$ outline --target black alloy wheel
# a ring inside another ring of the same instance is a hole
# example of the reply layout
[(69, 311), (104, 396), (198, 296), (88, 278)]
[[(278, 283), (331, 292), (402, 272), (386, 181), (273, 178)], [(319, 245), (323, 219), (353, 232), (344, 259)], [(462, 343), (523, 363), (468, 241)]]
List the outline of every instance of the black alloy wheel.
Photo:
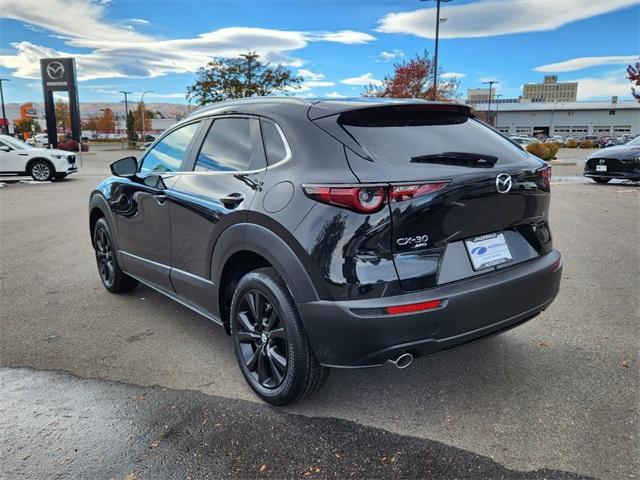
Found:
[(134, 289), (137, 285), (138, 281), (124, 273), (120, 267), (115, 252), (115, 247), (112, 238), (111, 231), (108, 224), (104, 218), (100, 218), (96, 223), (94, 230), (93, 242), (98, 269), (103, 285), (110, 291), (114, 293), (126, 292)]
[(273, 389), (280, 386), (287, 372), (288, 358), (288, 351), (286, 333), (277, 308), (262, 291), (250, 290), (244, 293), (238, 304), (239, 308), (236, 317), (236, 336), (246, 368), (257, 382), (264, 388)]
[(99, 273), (103, 283), (108, 288), (112, 287), (115, 279), (115, 266), (114, 261), (115, 259), (109, 235), (106, 229), (101, 225), (96, 227), (95, 240), (95, 252)]
[(249, 272), (241, 278), (235, 288), (230, 311), (230, 327), (237, 361), (243, 375), (252, 389), (265, 401), (274, 405), (282, 405), (301, 400), (319, 389), (325, 382), (330, 370), (320, 364), (314, 354), (291, 293), (285, 282), (271, 266)]

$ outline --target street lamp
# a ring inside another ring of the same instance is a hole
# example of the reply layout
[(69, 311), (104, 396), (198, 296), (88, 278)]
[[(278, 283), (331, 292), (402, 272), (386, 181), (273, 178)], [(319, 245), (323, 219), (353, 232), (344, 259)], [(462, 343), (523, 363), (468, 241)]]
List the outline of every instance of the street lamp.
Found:
[(484, 84), (488, 84), (489, 86), (489, 92), (488, 113), (488, 118), (489, 122), (488, 123), (493, 126), (493, 122), (491, 120), (491, 107), (492, 93), (492, 89), (494, 84), (501, 83), (498, 81), (494, 81), (493, 80), (489, 81), (481, 82)]
[[(447, 3), (453, 0), (433, 0), (436, 1), (436, 22), (435, 43), (434, 66), (433, 94), (433, 101), (437, 100), (437, 85), (438, 63), (438, 58), (439, 36), (439, 24), (441, 23), (440, 14), (440, 6), (441, 2)], [(419, 0), (422, 1), (431, 1), (429, 0)]]
[(145, 118), (144, 97), (146, 93), (150, 93), (155, 92), (152, 90), (143, 91), (140, 102), (141, 106), (141, 135), (143, 144), (143, 146), (145, 142), (144, 137), (144, 131), (145, 127), (144, 124)]
[(3, 133), (8, 134), (8, 121), (6, 117), (4, 98), (2, 84), (2, 82), (6, 82), (11, 81), (10, 79), (0, 78), (0, 97), (2, 112), (2, 116), (3, 122), (2, 129)]
[(127, 134), (127, 140), (129, 139), (129, 135), (128, 114), (128, 95), (132, 94), (133, 92), (124, 91), (120, 91), (118, 92), (124, 94), (125, 100), (125, 127)]

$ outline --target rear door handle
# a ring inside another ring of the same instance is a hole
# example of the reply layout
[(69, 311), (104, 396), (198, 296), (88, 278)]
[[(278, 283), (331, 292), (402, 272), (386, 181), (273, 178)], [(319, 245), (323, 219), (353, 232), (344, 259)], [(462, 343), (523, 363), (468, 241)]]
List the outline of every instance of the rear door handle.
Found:
[(220, 198), (221, 203), (222, 203), (226, 206), (231, 208), (235, 208), (237, 206), (244, 200), (244, 196), (240, 193), (233, 193), (228, 196)]
[(158, 204), (159, 205), (163, 206), (165, 202), (167, 197), (163, 194), (159, 194), (157, 195), (153, 195), (153, 197)]

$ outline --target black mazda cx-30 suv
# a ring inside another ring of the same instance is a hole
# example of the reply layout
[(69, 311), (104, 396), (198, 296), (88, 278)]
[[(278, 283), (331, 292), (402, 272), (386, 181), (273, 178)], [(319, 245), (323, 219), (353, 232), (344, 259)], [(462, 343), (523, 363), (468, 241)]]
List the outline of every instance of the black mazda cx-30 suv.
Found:
[(90, 198), (90, 228), (101, 280), (110, 292), (124, 292), (144, 283), (219, 324), (231, 335), (240, 369), (253, 390), (269, 403), (283, 404), (304, 398), (324, 383), (329, 367), (370, 367), (389, 361), (402, 368), (416, 356), (429, 355), (507, 330), (532, 318), (547, 308), (558, 292), (562, 267), (560, 254), (553, 249), (549, 228), (550, 168), (497, 132), (475, 119), (467, 106), (411, 100), (309, 100), (265, 97), (226, 102), (199, 109), (161, 135), (138, 160), (130, 156), (111, 164), (113, 176), (101, 182)]

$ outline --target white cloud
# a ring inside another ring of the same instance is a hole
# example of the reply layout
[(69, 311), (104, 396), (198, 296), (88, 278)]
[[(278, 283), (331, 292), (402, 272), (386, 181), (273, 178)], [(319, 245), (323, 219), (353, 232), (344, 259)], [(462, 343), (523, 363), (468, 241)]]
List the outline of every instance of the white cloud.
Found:
[(148, 20), (139, 18), (132, 18), (128, 20), (128, 22), (133, 23), (144, 25), (147, 25), (151, 23)]
[(336, 91), (334, 91), (327, 94), (326, 93), (326, 97), (331, 98), (347, 98), (347, 96), (345, 95), (343, 95)]
[(370, 84), (376, 86), (381, 85), (383, 81), (373, 78), (372, 74), (369, 72), (358, 76), (341, 80), (341, 83), (349, 85), (362, 86), (367, 86)]
[(440, 78), (447, 79), (460, 79), (466, 77), (466, 74), (462, 73), (454, 72), (447, 72), (439, 75)]
[(626, 71), (620, 70), (615, 72), (611, 72), (603, 77), (585, 77), (566, 81), (578, 82), (578, 100), (585, 100), (603, 98), (608, 98), (612, 96), (630, 96), (632, 83), (625, 78)]
[(323, 80), (325, 77), (325, 75), (321, 73), (317, 73), (312, 71), (308, 69), (298, 69), (298, 75), (302, 76), (305, 80), (314, 81), (319, 80)]
[[(12, 19), (31, 24), (53, 33), (72, 49), (55, 49), (27, 41), (12, 43), (15, 53), (11, 55), (0, 55), (0, 66), (12, 70), (14, 76), (22, 78), (40, 78), (39, 58), (55, 56), (72, 56), (76, 58), (79, 79), (155, 77), (173, 73), (181, 73), (193, 71), (204, 65), (213, 57), (233, 57), (250, 50), (259, 53), (264, 61), (298, 67), (304, 63), (301, 59), (289, 56), (289, 52), (305, 48), (309, 42), (325, 41), (349, 44), (364, 43), (375, 39), (370, 35), (349, 30), (334, 32), (302, 32), (260, 28), (228, 27), (201, 34), (193, 38), (162, 39), (137, 32), (131, 25), (124, 26), (108, 22), (105, 18), (107, 6), (88, 0), (3, 0), (0, 17)], [(59, 15), (66, 11), (73, 11), (74, 15)], [(77, 48), (85, 49), (85, 53), (75, 53)]]
[(376, 39), (372, 35), (360, 32), (349, 30), (343, 30), (336, 32), (324, 32), (308, 35), (308, 40), (319, 40), (347, 44), (360, 44), (367, 43)]
[[(440, 29), (440, 38), (459, 38), (482, 37), (527, 32), (554, 30), (567, 24), (624, 8), (640, 4), (640, 0), (609, 0), (605, 1), (585, 0), (488, 0), (457, 5), (447, 4), (441, 9), (441, 17), (446, 17), (447, 21)], [(436, 8), (425, 8), (412, 11), (387, 14), (379, 20), (378, 32), (410, 34), (434, 39)]]
[(390, 61), (396, 58), (403, 57), (405, 55), (403, 51), (399, 49), (394, 49), (391, 51), (384, 51), (380, 52), (376, 61), (376, 63), (382, 62), (385, 63)]
[(298, 75), (302, 76), (304, 80), (304, 87), (310, 88), (321, 87), (327, 87), (334, 86), (335, 82), (325, 80), (325, 75), (321, 73), (317, 73), (307, 69), (298, 69)]
[(535, 71), (548, 73), (549, 72), (563, 72), (580, 70), (604, 65), (617, 64), (629, 64), (634, 63), (640, 60), (640, 55), (619, 55), (617, 56), (583, 57), (575, 58), (556, 63), (539, 66), (534, 69)]
[(334, 86), (336, 82), (326, 81), (307, 81), (309, 82), (304, 82), (305, 85), (309, 87), (327, 87)]

